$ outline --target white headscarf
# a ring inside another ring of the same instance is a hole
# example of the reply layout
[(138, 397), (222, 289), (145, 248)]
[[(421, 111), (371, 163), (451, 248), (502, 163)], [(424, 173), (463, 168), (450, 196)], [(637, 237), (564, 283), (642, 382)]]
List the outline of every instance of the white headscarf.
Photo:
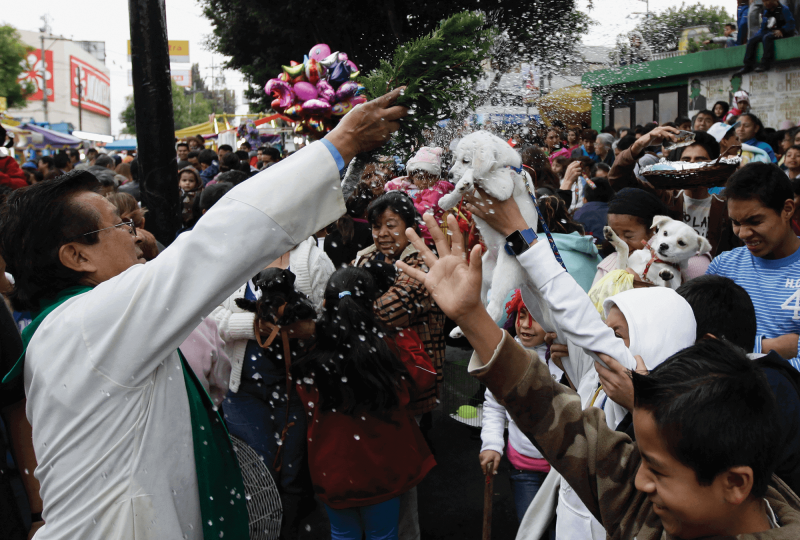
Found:
[(677, 352), (694, 344), (696, 339), (696, 321), (690, 305), (672, 289), (664, 287), (648, 287), (629, 290), (606, 299), (603, 304), (606, 318), (612, 306), (618, 307), (627, 320), (629, 331), (630, 344), (629, 349), (633, 355), (641, 356), (649, 371)]

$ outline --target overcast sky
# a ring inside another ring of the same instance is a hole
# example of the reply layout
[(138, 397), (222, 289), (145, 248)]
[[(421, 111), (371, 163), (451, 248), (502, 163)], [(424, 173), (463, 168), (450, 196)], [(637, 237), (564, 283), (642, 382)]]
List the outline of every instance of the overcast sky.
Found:
[[(5, 9), (0, 14), (0, 21), (24, 30), (35, 31), (42, 26), (41, 15), (48, 14), (53, 34), (84, 41), (104, 41), (106, 45), (106, 64), (111, 72), (111, 108), (112, 134), (117, 135), (123, 127), (118, 117), (125, 104), (125, 97), (133, 93), (126, 76), (131, 64), (127, 63), (127, 41), (130, 35), (127, 2), (118, 0), (102, 3), (85, 0), (40, 0), (25, 9)], [(171, 40), (189, 40), (191, 61), (200, 64), (201, 74), (210, 83), (212, 61), (217, 65), (225, 59), (206, 50), (202, 44), (211, 30), (208, 20), (204, 18), (198, 0), (166, 0), (168, 35)], [(586, 45), (613, 45), (616, 35), (632, 28), (643, 17), (632, 12), (645, 12), (646, 6), (644, 0), (594, 0), (594, 8), (589, 13), (590, 17), (598, 22), (584, 39)], [(242, 78), (237, 72), (225, 71), (226, 86), (236, 91), (238, 97), (245, 87)], [(650, 0), (650, 10), (657, 11), (680, 5), (682, 0)], [(725, 7), (733, 15), (736, 4), (731, 0), (698, 0), (704, 5)], [(176, 69), (188, 68), (189, 64), (173, 64)], [(585, 10), (588, 0), (578, 0), (581, 8)], [(303, 51), (298, 53), (298, 58), (302, 56)]]

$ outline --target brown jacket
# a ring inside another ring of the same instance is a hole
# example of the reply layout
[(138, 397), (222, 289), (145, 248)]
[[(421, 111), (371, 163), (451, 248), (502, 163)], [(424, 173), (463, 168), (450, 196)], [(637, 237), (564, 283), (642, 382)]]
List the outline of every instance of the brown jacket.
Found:
[[(683, 190), (658, 190), (648, 183), (640, 180), (634, 175), (634, 170), (637, 160), (641, 156), (633, 157), (630, 148), (622, 151), (616, 159), (608, 177), (611, 187), (616, 191), (629, 187), (640, 188), (652, 192), (662, 200), (675, 215), (684, 216), (684, 203)], [(725, 199), (713, 194), (709, 215), (709, 222), (707, 238), (712, 247), (711, 256), (715, 257), (720, 253), (743, 245), (733, 232), (732, 226), (729, 218)]]
[[(406, 327), (417, 333), (430, 357), (437, 374), (435, 387), (416, 395), (416, 399), (407, 407), (412, 414), (419, 415), (429, 412), (436, 408), (439, 389), (443, 380), (443, 368), (445, 357), (444, 314), (435, 302), (423, 284), (404, 273), (399, 273), (394, 285), (375, 302), (374, 308), (377, 316), (387, 327), (400, 331)], [(419, 253), (410, 243), (399, 258), (410, 266), (427, 270)], [(374, 245), (358, 253), (356, 266), (363, 266), (378, 255)]]
[[(538, 359), (536, 352), (523, 349), (506, 332), (490, 362), (482, 367), (473, 357), (469, 371), (485, 384), (505, 407), (519, 427), (540, 450), (549, 463), (555, 468), (605, 528), (611, 540), (678, 540), (665, 532), (646, 495), (635, 488), (635, 478), (641, 459), (637, 445), (624, 433), (613, 431), (607, 426), (603, 411), (593, 407), (583, 409), (577, 393), (553, 380), (546, 365)], [(778, 477), (774, 476), (765, 496), (781, 527), (764, 532), (736, 536), (740, 540), (795, 540), (800, 538), (800, 499)], [(732, 540), (732, 537), (708, 537), (707, 540)]]

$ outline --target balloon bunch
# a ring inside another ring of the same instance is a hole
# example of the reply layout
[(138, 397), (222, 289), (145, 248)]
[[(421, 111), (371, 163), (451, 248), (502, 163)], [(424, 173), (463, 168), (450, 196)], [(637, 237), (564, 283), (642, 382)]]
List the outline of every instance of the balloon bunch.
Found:
[(309, 51), (302, 64), (292, 61), (289, 66), (283, 66), (283, 72), (276, 78), (270, 79), (266, 84), (264, 89), (267, 94), (275, 97), (271, 105), (272, 109), (297, 122), (294, 132), (321, 135), (328, 131), (346, 114), (355, 106), (366, 101), (365, 88), (354, 80), (359, 74), (358, 67), (342, 52), (332, 52), (327, 44), (317, 44)]

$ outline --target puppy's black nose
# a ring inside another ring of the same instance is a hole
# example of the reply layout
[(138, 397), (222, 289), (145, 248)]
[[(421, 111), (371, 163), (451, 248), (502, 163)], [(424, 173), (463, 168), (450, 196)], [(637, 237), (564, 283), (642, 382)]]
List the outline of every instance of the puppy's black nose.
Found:
[(664, 243), (662, 243), (659, 247), (659, 251), (663, 253), (663, 252), (667, 251), (669, 247), (668, 244)]
[(452, 169), (448, 172), (448, 179), (453, 179), (454, 177), (454, 175)]

